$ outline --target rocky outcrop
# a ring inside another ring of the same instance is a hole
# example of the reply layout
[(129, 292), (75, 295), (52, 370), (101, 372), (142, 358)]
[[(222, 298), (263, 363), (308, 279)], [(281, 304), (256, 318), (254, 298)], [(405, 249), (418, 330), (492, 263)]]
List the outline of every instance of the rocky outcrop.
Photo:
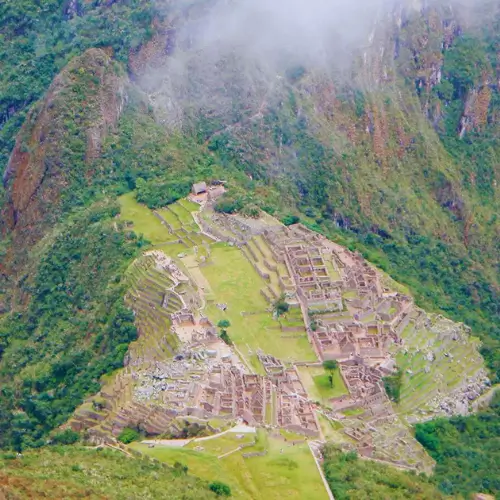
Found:
[(465, 103), (464, 110), (460, 121), (459, 130), (459, 137), (463, 138), (466, 133), (472, 130), (480, 130), (487, 123), (489, 107), (492, 95), (491, 89), (489, 87), (488, 82), (478, 89), (474, 89), (469, 93)]
[(89, 49), (82, 55), (72, 60), (54, 80), (45, 97), (31, 109), (19, 134), (4, 174), (3, 180), (8, 198), (1, 219), (2, 233), (13, 232), (14, 239), (22, 238), (24, 247), (28, 247), (43, 236), (44, 229), (55, 222), (62, 208), (63, 200), (71, 196), (70, 192), (92, 183), (92, 162), (99, 156), (103, 139), (116, 124), (125, 103), (125, 88), (126, 78), (109, 53), (101, 49)]

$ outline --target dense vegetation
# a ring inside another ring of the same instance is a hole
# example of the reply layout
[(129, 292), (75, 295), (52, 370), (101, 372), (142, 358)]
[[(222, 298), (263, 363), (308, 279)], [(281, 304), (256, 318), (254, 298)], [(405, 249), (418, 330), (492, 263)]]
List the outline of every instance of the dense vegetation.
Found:
[(480, 492), (487, 493), (497, 496), (500, 492), (500, 478), (499, 474), (500, 454), (500, 392), (497, 392), (489, 409), (467, 417), (455, 417), (449, 420), (441, 419), (416, 425), (416, 437), (437, 462), (433, 479), (442, 491), (448, 494), (461, 494), (467, 498), (470, 494)]
[(12, 447), (19, 450), (29, 446), (42, 446), (49, 431), (65, 422), (75, 408), (85, 396), (99, 390), (99, 376), (123, 366), (123, 359), (129, 344), (137, 335), (132, 312), (124, 306), (120, 276), (143, 242), (131, 234), (126, 234), (112, 219), (119, 211), (115, 204), (101, 203), (81, 212), (62, 226), (39, 256), (38, 266), (31, 277), (26, 277), (21, 286), (24, 293), (32, 295), (27, 309), (7, 315), (0, 324), (0, 447)]
[(10, 453), (0, 455), (0, 496), (7, 498), (44, 498), (48, 497), (70, 499), (93, 498), (122, 499), (144, 499), (205, 500), (217, 497), (208, 484), (183, 472), (152, 460), (143, 458), (130, 458), (121, 452), (108, 449), (93, 449), (74, 446), (56, 446), (23, 453), (21, 459)]
[(323, 466), (326, 478), (336, 500), (383, 500), (388, 499), (395, 500), (412, 498), (421, 500), (446, 498), (444, 494), (440, 493), (428, 477), (412, 474), (374, 462), (360, 459), (354, 452), (343, 453), (333, 445), (326, 445), (323, 450), (325, 460)]
[[(0, 75), (0, 165), (5, 165), (14, 143), (14, 139), (30, 105), (42, 96), (56, 75), (73, 57), (81, 54), (86, 49), (92, 47), (110, 47), (114, 50), (116, 59), (127, 63), (129, 50), (139, 46), (143, 41), (151, 36), (151, 21), (155, 13), (150, 2), (139, 0), (129, 0), (122, 2), (88, 2), (72, 2), (56, 0), (49, 0), (42, 2), (35, 0), (19, 0), (14, 2), (1, 2), (0, 7), (0, 58), (2, 62), (2, 70)], [(69, 8), (72, 3), (78, 8), (74, 12)]]

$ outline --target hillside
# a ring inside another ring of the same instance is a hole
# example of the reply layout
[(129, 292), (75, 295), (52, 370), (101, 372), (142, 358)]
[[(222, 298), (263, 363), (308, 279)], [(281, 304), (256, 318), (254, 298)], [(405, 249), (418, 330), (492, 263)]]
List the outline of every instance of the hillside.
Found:
[(67, 446), (59, 446), (34, 452), (30, 451), (17, 458), (12, 454), (0, 455), (0, 492), (4, 498), (11, 500), (29, 498), (45, 498), (49, 495), (59, 498), (74, 499), (78, 498), (93, 499), (155, 498), (190, 499), (208, 499), (217, 497), (208, 489), (209, 485), (175, 469), (167, 467), (157, 462), (126, 456), (121, 452), (108, 449), (96, 449)]
[[(315, 2), (286, 10), (276, 1), (261, 20), (261, 2), (152, 2), (145, 0), (98, 2), (24, 1), (0, 5), (0, 164), (4, 174), (0, 200), (0, 449), (42, 448), (22, 470), (35, 476), (38, 462), (57, 452), (44, 448), (59, 428), (77, 430), (86, 444), (114, 443), (125, 429), (134, 429), (142, 439), (156, 440), (152, 449), (137, 443), (132, 446), (171, 465), (181, 456), (204, 481), (219, 467), (237, 499), (273, 495), (279, 482), (293, 498), (308, 498), (298, 469), (310, 470), (308, 488), (321, 498), (326, 493), (314, 461), (347, 464), (356, 455), (413, 471), (431, 473), (437, 461), (436, 483), (444, 494), (496, 493), (498, 486), (478, 479), (488, 475), (480, 470), (469, 484), (456, 478), (456, 464), (469, 453), (476, 455), (484, 418), (496, 429), (499, 413), (494, 409), (476, 418), (477, 401), (500, 376), (499, 67), (500, 4), (484, 0), (472, 12), (461, 6), (404, 4), (386, 11), (374, 3), (363, 14), (346, 9), (333, 14)], [(365, 498), (371, 491), (384, 498), (383, 474), (370, 461), (355, 461), (356, 475), (370, 477), (350, 491), (336, 484), (340, 498)], [(223, 437), (205, 445), (194, 441), (174, 450), (157, 440), (224, 433), (241, 420), (258, 431), (254, 442)], [(410, 473), (386, 480), (404, 484), (401, 499), (414, 487), (422, 499), (434, 495), (432, 484), (413, 485)], [(68, 484), (68, 494), (113, 495), (111, 486)], [(62, 469), (77, 455), (86, 463), (90, 451), (70, 447), (61, 451)], [(16, 495), (39, 494), (18, 478), (11, 480)], [(356, 27), (349, 36), (339, 30), (338, 18), (353, 23)], [(494, 463), (494, 446), (484, 446), (484, 462)], [(451, 461), (444, 458), (455, 443), (461, 449)], [(260, 19), (262, 36), (247, 28)], [(20, 462), (6, 460), (12, 475)], [(331, 440), (343, 451), (322, 447)], [(436, 428), (438, 443), (427, 437)]]

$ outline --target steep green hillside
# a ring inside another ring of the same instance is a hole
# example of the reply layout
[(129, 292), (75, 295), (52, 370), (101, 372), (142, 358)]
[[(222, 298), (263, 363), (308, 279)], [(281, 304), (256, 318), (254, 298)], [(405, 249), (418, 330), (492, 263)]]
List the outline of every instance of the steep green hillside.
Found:
[(475, 415), (467, 417), (457, 417), (450, 420), (441, 419), (417, 425), (416, 430), (416, 437), (427, 449), (437, 463), (433, 480), (444, 493), (451, 494), (461, 493), (466, 496), (479, 491), (499, 496), (500, 488), (500, 482), (498, 474), (498, 465), (500, 461), (500, 395), (497, 391), (489, 408)]
[(325, 459), (323, 466), (326, 478), (336, 499), (341, 500), (358, 500), (409, 499), (431, 499), (453, 498), (440, 493), (437, 489), (427, 478), (390, 468), (380, 464), (358, 458), (355, 453), (343, 453), (332, 445), (327, 445), (323, 451)]
[(129, 51), (151, 36), (150, 24), (155, 13), (150, 2), (138, 0), (123, 2), (91, 2), (50, 0), (42, 3), (32, 0), (22, 0), (14, 2), (2, 2), (0, 9), (0, 53), (2, 64), (0, 79), (0, 121), (2, 125), (0, 132), (0, 163), (5, 165), (13, 147), (16, 134), (31, 105), (43, 95), (59, 71), (74, 57), (91, 47), (109, 47), (113, 49), (117, 60), (127, 63)]
[(132, 312), (123, 305), (124, 290), (120, 283), (122, 274), (142, 243), (133, 233), (128, 233), (112, 219), (119, 211), (117, 206), (111, 203), (101, 203), (81, 212), (56, 228), (37, 250), (33, 267), (20, 284), (20, 292), (31, 299), (26, 307), (5, 317), (0, 323), (0, 447), (22, 448), (43, 445), (48, 431), (64, 423), (86, 394), (98, 391), (100, 376), (122, 366), (129, 343), (137, 337)]
[(49, 496), (68, 499), (95, 499), (99, 498), (114, 499), (196, 499), (203, 500), (217, 497), (208, 489), (208, 483), (186, 474), (183, 470), (168, 467), (160, 463), (128, 456), (121, 452), (108, 449), (96, 449), (73, 446), (58, 446), (25, 453), (19, 459), (12, 454), (0, 455), (0, 494), (6, 499), (45, 498)]

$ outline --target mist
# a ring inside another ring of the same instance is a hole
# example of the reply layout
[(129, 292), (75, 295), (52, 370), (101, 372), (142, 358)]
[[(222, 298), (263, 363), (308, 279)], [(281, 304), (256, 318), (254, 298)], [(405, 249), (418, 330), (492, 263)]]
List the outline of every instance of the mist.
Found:
[[(191, 113), (225, 117), (239, 102), (248, 114), (258, 112), (274, 92), (283, 86), (283, 78), (287, 71), (299, 68), (330, 76), (349, 78), (353, 61), (358, 57), (367, 57), (367, 51), (379, 51), (383, 44), (385, 29), (393, 27), (402, 13), (425, 8), (429, 2), (425, 0), (222, 0), (201, 1), (171, 0), (167, 6), (183, 10), (183, 22), (175, 26), (175, 49), (160, 67), (151, 68), (141, 82), (164, 123), (175, 126), (182, 124)], [(168, 8), (163, 0), (157, 0), (158, 10)], [(464, 0), (472, 6), (473, 0)]]

